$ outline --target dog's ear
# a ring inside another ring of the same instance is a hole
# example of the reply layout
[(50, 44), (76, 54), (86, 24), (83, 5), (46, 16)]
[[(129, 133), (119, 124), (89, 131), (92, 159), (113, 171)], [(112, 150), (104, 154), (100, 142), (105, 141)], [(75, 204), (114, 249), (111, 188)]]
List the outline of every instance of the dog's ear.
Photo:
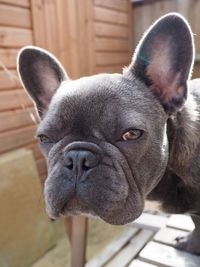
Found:
[(148, 86), (159, 99), (164, 108), (167, 113), (172, 113), (182, 106), (187, 96), (187, 81), (190, 76), (194, 58), (194, 45), (192, 32), (187, 22), (183, 17), (176, 13), (171, 13), (164, 16), (153, 24), (144, 36), (140, 42), (133, 57), (133, 59), (129, 67), (124, 71), (124, 75), (131, 75), (138, 78)]
[(64, 70), (60, 62), (51, 54), (45, 50), (38, 47), (31, 46), (27, 46), (20, 50), (18, 54), (17, 61), (17, 68), (19, 76), (24, 87), (33, 100), (37, 108), (39, 114), (41, 118), (42, 118), (46, 111), (54, 94), (59, 87), (62, 81), (67, 80), (67, 75)]

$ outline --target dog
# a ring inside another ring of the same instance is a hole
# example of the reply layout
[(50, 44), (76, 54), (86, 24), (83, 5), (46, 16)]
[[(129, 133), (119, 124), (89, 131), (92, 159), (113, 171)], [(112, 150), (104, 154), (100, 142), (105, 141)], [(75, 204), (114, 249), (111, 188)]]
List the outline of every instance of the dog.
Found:
[(200, 253), (200, 113), (200, 80), (190, 80), (194, 58), (194, 40), (189, 24), (182, 16), (176, 13), (171, 13), (162, 17), (152, 25), (144, 35), (137, 47), (129, 66), (124, 68), (122, 74), (99, 74), (74, 80), (70, 80), (60, 62), (48, 52), (40, 48), (32, 46), (24, 47), (19, 53), (17, 61), (18, 71), (22, 84), (34, 102), (41, 120), (37, 131), (37, 135), (41, 149), (47, 159), (48, 173), (44, 187), (44, 195), (47, 211), (50, 217), (56, 218), (62, 215), (77, 214), (83, 214), (97, 216), (108, 223), (116, 225), (122, 225), (133, 221), (140, 216), (143, 210), (145, 199), (156, 200), (160, 202), (163, 210), (170, 213), (190, 213), (196, 229), (189, 235), (183, 238), (177, 238), (177, 248), (196, 254)]

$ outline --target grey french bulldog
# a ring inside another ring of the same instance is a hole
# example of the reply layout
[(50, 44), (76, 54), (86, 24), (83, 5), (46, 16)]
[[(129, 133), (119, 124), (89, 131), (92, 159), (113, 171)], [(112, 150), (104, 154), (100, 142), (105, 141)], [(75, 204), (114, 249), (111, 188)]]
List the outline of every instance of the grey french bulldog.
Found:
[(41, 149), (46, 157), (48, 166), (48, 174), (44, 187), (44, 195), (48, 214), (54, 218), (68, 214), (88, 214), (96, 216), (111, 224), (121, 225), (131, 222), (140, 216), (143, 210), (145, 199), (156, 200), (160, 201), (163, 210), (172, 213), (189, 213), (194, 221), (195, 229), (191, 234), (183, 238), (177, 238), (177, 248), (194, 253), (200, 254), (200, 171), (200, 79), (189, 81), (194, 59), (194, 44), (192, 32), (186, 20), (178, 14), (171, 13), (162, 17), (151, 26), (140, 42), (129, 66), (123, 69), (123, 74), (99, 74), (74, 80), (70, 80), (62, 66), (55, 57), (43, 49), (29, 46), (22, 49), (19, 53), (17, 62), (19, 75), (23, 85), (34, 102), (41, 120), (37, 133)]

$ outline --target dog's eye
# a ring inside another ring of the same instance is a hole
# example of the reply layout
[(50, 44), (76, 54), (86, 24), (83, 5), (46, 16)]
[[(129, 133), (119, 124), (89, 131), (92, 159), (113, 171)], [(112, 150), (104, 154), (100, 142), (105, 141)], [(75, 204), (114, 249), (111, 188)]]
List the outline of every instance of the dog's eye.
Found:
[(50, 143), (51, 142), (49, 138), (49, 137), (43, 134), (39, 135), (38, 134), (39, 141), (42, 143)]
[(132, 129), (126, 132), (122, 135), (122, 140), (126, 141), (131, 140), (135, 140), (141, 137), (143, 133), (143, 131), (138, 129)]

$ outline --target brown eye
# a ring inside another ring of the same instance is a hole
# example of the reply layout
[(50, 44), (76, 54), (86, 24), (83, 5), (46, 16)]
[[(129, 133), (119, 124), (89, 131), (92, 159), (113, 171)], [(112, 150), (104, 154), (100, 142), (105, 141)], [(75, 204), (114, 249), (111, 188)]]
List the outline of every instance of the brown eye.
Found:
[(126, 141), (131, 140), (135, 140), (142, 136), (143, 132), (144, 131), (136, 129), (132, 129), (126, 132), (122, 135), (122, 140)]
[(41, 143), (50, 143), (50, 140), (48, 136), (41, 134), (42, 135), (38, 135), (38, 137)]

